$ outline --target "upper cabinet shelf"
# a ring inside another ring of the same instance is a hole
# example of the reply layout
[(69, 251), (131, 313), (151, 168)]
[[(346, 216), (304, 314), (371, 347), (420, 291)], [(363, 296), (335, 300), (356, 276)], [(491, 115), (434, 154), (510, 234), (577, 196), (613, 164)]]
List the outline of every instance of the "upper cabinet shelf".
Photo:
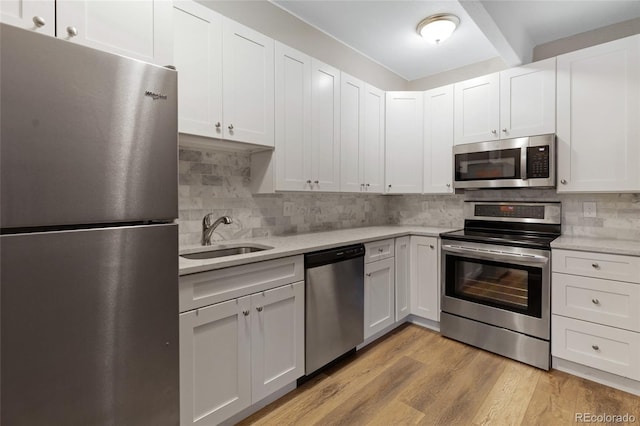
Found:
[(461, 82), (455, 84), (455, 131), (454, 144), (461, 144), (544, 134), (555, 133), (555, 112), (556, 108), (555, 97), (556, 88), (555, 69), (555, 57), (546, 60)]

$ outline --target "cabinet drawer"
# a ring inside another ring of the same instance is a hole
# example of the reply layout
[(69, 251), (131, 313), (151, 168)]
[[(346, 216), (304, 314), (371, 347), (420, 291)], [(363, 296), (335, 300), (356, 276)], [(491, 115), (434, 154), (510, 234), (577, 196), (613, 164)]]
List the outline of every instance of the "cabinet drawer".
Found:
[(365, 245), (365, 263), (368, 263), (388, 258), (394, 257), (394, 239), (388, 239), (367, 243)]
[(552, 355), (561, 358), (635, 380), (640, 380), (640, 333), (633, 332), (564, 317), (556, 315), (552, 315)]
[(296, 256), (249, 264), (183, 276), (180, 277), (179, 286), (179, 311), (183, 312), (231, 299), (244, 296), (253, 293), (304, 280), (304, 256)]
[(566, 250), (552, 250), (552, 270), (556, 272), (622, 281), (640, 283), (640, 258), (638, 257)]
[(621, 328), (640, 333), (640, 285), (622, 282), (566, 274), (552, 273), (552, 313)]

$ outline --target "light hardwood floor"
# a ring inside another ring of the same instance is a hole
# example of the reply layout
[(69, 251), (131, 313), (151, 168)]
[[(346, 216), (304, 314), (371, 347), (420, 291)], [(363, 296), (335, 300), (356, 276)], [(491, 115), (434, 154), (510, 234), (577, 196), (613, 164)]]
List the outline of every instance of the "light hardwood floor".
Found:
[(414, 325), (404, 325), (351, 357), (328, 369), (292, 392), (244, 420), (241, 425), (410, 425), (414, 424), (435, 425), (561, 425), (574, 423), (576, 413), (635, 415), (636, 424), (640, 424), (640, 397), (557, 371), (546, 372), (443, 337), (436, 333)]

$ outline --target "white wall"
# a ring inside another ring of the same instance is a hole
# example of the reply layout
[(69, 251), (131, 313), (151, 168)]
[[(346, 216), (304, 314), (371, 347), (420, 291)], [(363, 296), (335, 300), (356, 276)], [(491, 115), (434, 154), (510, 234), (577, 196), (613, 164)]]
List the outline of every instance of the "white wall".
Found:
[(472, 78), (492, 73), (501, 71), (508, 68), (499, 56), (491, 59), (455, 69), (436, 74), (426, 77), (408, 82), (406, 90), (413, 91), (418, 91), (431, 89), (466, 80)]
[(303, 52), (384, 90), (406, 90), (407, 81), (403, 78), (333, 38), (311, 26), (294, 16), (265, 0), (196, 0), (208, 7), (242, 24), (250, 27), (272, 38)]

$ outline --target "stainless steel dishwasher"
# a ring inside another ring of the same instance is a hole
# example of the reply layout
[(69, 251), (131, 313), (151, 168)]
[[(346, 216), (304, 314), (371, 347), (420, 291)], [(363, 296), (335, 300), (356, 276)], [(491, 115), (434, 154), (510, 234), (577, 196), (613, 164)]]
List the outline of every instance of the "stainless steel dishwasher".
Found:
[(305, 255), (305, 281), (306, 285), (305, 308), (306, 345), (305, 350), (305, 374), (309, 375), (321, 367), (353, 349), (364, 340), (364, 256), (365, 250), (363, 244), (359, 244), (311, 253)]

